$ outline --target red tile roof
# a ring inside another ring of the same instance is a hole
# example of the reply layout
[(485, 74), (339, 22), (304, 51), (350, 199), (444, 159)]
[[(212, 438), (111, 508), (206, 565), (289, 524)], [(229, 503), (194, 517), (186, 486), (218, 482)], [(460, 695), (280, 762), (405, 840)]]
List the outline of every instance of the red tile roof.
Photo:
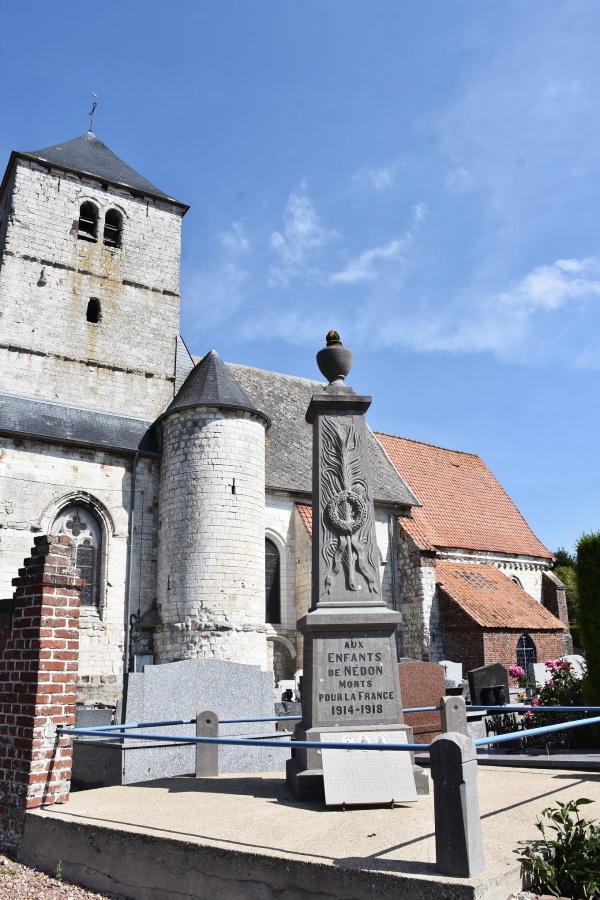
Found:
[(413, 538), (421, 550), (433, 550), (436, 546), (549, 558), (553, 555), (537, 538), (513, 502), (481, 459), (476, 455), (447, 449), (403, 438), (377, 433), (377, 437), (399, 473), (423, 505), (412, 510), (412, 519), (400, 518), (399, 523)]
[(550, 630), (565, 630), (564, 624), (493, 565), (475, 564), (465, 564), (445, 561), (436, 563), (435, 571), (437, 585), (460, 606), (469, 617), (482, 627), (507, 629), (512, 628), (531, 631)]
[(312, 537), (312, 507), (305, 504), (296, 503), (296, 507), (310, 537)]

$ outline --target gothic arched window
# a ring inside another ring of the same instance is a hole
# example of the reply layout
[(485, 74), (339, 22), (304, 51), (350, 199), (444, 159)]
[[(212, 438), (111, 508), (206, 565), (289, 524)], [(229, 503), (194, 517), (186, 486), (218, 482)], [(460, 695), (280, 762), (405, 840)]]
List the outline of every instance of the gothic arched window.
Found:
[(94, 203), (87, 201), (81, 205), (80, 210), (78, 230), (78, 238), (86, 240), (93, 241), (97, 241), (98, 210)]
[(537, 655), (535, 646), (529, 635), (523, 634), (520, 638), (517, 644), (517, 665), (521, 666), (526, 673), (533, 669), (533, 664), (537, 662)]
[(122, 220), (121, 214), (115, 209), (110, 209), (106, 212), (104, 226), (103, 241), (106, 246), (117, 248), (121, 246)]
[(96, 518), (86, 507), (78, 505), (72, 505), (65, 508), (59, 515), (55, 521), (53, 529), (54, 533), (66, 535), (74, 542), (76, 550), (76, 565), (80, 569), (81, 577), (87, 581), (80, 595), (80, 602), (82, 606), (99, 606), (100, 592), (100, 569), (102, 538), (102, 530), (100, 524)]
[(267, 623), (276, 624), (281, 624), (281, 598), (280, 575), (280, 560), (279, 551), (276, 545), (266, 537), (265, 542), (265, 580), (266, 602), (266, 615), (265, 619)]

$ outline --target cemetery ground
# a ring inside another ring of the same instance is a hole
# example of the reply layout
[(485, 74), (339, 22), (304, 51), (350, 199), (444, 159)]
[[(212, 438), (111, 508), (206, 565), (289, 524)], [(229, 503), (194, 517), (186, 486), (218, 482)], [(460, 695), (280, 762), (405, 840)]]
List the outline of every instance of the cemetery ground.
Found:
[[(224, 775), (214, 778), (174, 778), (127, 786), (96, 789), (73, 794), (68, 803), (28, 812), (21, 859), (54, 875), (59, 862), (62, 877), (108, 895), (155, 900), (209, 897), (213, 900), (278, 897), (282, 900), (368, 900), (375, 894), (383, 898), (504, 900), (521, 890), (518, 857), (519, 842), (538, 837), (534, 824), (543, 809), (558, 801), (590, 797), (589, 818), (600, 819), (600, 773), (557, 770), (479, 766), (478, 782), (486, 871), (470, 880), (436, 876), (432, 794), (391, 808), (328, 808), (322, 803), (300, 803), (293, 800), (281, 773)], [(79, 900), (87, 894), (52, 893), (52, 884), (46, 892), (1, 895), (31, 897), (71, 896)], [(0, 889), (6, 878), (0, 875)]]

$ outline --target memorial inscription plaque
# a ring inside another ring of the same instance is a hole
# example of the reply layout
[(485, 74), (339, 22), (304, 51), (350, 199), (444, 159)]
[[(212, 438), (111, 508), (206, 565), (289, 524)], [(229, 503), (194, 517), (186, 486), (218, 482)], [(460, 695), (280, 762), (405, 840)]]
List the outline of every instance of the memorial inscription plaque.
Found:
[(375, 725), (385, 722), (394, 722), (398, 711), (399, 696), (393, 675), (394, 655), (389, 640), (389, 634), (382, 631), (366, 632), (359, 631), (351, 633), (333, 633), (326, 636), (315, 636), (312, 644), (316, 673), (313, 684), (312, 725), (336, 725), (342, 718), (350, 725)]
[(406, 733), (402, 731), (369, 731), (365, 732), (344, 732), (323, 736), (324, 743), (330, 740), (346, 742), (349, 746), (348, 750), (323, 748), (322, 755), (325, 798), (326, 805), (388, 804), (393, 801), (400, 802), (418, 800), (409, 753), (394, 751), (366, 751), (358, 748), (373, 743), (379, 744), (406, 743)]

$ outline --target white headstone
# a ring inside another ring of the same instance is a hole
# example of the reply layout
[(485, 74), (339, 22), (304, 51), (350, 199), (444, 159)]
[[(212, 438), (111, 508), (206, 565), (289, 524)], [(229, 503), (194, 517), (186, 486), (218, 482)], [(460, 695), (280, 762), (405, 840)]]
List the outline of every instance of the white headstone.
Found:
[(584, 658), (580, 655), (574, 654), (570, 654), (572, 655), (567, 655), (561, 658), (571, 663), (573, 674), (577, 678), (582, 678), (584, 674), (585, 670), (585, 662)]
[(540, 686), (544, 686), (545, 682), (551, 677), (544, 663), (533, 663), (533, 669), (536, 685)]
[(439, 665), (443, 666), (445, 670), (445, 679), (448, 686), (454, 687), (458, 687), (462, 684), (463, 676), (463, 668), (461, 663), (445, 660), (439, 662)]

